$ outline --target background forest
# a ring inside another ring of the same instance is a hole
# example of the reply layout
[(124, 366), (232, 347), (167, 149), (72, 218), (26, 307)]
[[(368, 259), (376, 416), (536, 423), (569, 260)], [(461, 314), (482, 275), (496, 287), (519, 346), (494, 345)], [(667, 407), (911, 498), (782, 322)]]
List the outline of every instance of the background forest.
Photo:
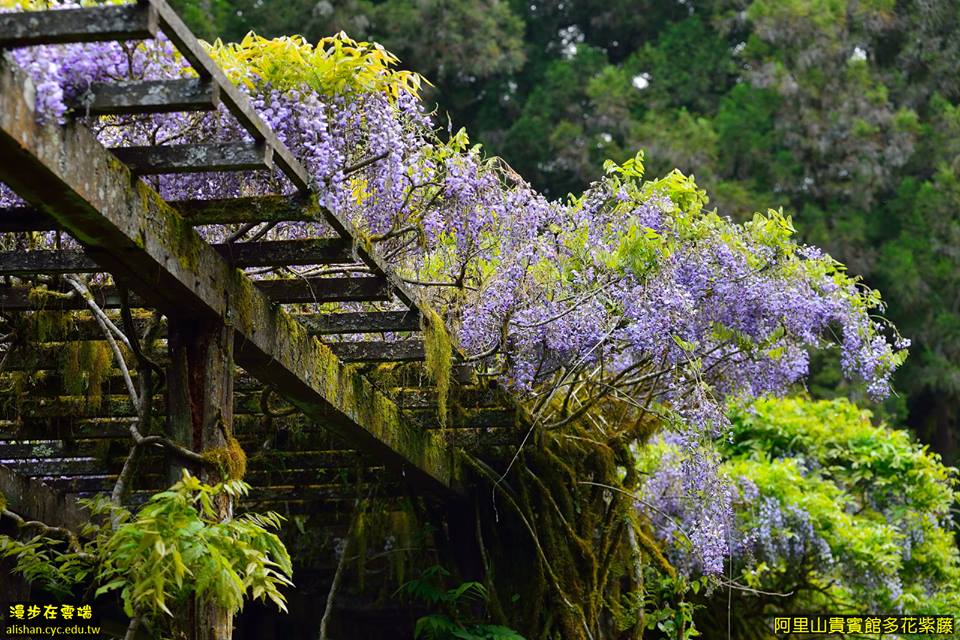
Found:
[[(550, 198), (580, 192), (597, 177), (604, 159), (622, 161), (645, 149), (648, 175), (663, 175), (674, 167), (695, 176), (722, 214), (743, 218), (760, 208), (783, 206), (795, 219), (802, 238), (825, 249), (885, 295), (889, 317), (912, 342), (911, 356), (894, 379), (898, 395), (882, 406), (882, 413), (907, 424), (951, 464), (957, 463), (957, 422), (960, 403), (960, 225), (958, 221), (960, 154), (960, 7), (950, 1), (838, 0), (677, 1), (623, 0), (498, 1), (492, 0), (319, 0), (180, 0), (178, 6), (201, 36), (238, 41), (249, 29), (267, 37), (298, 33), (313, 41), (342, 29), (353, 37), (379, 41), (434, 84), (426, 102), (436, 101), (439, 122), (449, 117), (453, 130), (463, 127), (491, 154), (502, 156), (524, 179)], [(836, 366), (826, 361), (811, 386), (815, 395), (830, 396), (845, 393)]]

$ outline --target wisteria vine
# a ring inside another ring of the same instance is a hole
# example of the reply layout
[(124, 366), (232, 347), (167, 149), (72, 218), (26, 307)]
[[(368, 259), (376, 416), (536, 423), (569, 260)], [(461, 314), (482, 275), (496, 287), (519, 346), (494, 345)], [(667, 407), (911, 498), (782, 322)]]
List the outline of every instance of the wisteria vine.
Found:
[[(873, 315), (882, 311), (881, 298), (818, 249), (797, 243), (789, 216), (772, 210), (740, 225), (707, 208), (708, 199), (692, 178), (675, 171), (660, 179), (644, 180), (642, 153), (622, 164), (608, 163), (604, 175), (585, 192), (564, 202), (546, 200), (500, 159), (488, 157), (461, 132), (438, 131), (418, 96), (419, 77), (395, 69), (397, 60), (377, 46), (337, 35), (313, 46), (297, 38), (266, 40), (251, 35), (238, 45), (212, 44), (209, 52), (250, 97), (257, 112), (311, 172), (322, 205), (354, 221), (363, 236), (446, 319), (456, 343), (484, 375), (498, 378), (522, 398), (536, 428), (552, 434), (575, 422), (593, 429), (599, 436), (644, 444), (652, 422), (669, 431), (684, 452), (684, 490), (712, 505), (694, 537), (703, 550), (703, 571), (722, 571), (722, 527), (730, 507), (730, 489), (717, 481), (708, 442), (726, 428), (725, 402), (732, 397), (782, 393), (807, 376), (810, 349), (839, 345), (844, 373), (865, 383), (872, 396), (883, 396), (908, 343)], [(192, 73), (165, 38), (145, 42), (62, 45), (14, 49), (9, 55), (35, 81), (37, 118), (48, 121), (83, 118), (107, 146), (244, 140), (246, 135), (227, 112), (91, 118), (84, 113), (84, 99), (92, 83), (185, 77)], [(148, 178), (167, 200), (181, 200), (289, 193), (291, 188), (278, 173), (249, 172)], [(321, 221), (273, 225), (248, 231), (266, 239), (316, 237), (330, 232)], [(209, 240), (244, 237), (235, 225), (202, 229)], [(0, 208), (20, 203), (5, 186), (0, 192)], [(288, 272), (256, 276), (294, 277)]]

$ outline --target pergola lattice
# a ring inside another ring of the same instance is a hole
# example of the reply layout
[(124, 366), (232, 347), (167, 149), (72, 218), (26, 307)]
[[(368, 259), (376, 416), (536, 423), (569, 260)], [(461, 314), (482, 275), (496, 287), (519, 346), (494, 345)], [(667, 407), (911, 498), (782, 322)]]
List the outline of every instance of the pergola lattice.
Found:
[[(454, 365), (458, 403), (447, 429), (438, 429), (436, 392), (416, 370), (400, 376), (401, 386), (385, 387), (352, 363), (416, 362), (424, 359), (417, 297), (383, 260), (359, 244), (349, 221), (320, 206), (306, 170), (256, 114), (245, 95), (231, 84), (164, 0), (143, 0), (139, 4), (0, 15), (0, 47), (152, 38), (161, 30), (196, 71), (198, 78), (92, 86), (83, 107), (83, 114), (138, 114), (215, 109), (221, 103), (250, 135), (254, 142), (107, 148), (82, 123), (38, 124), (31, 83), (6, 55), (0, 64), (0, 180), (16, 191), (30, 206), (0, 212), (0, 233), (59, 230), (75, 238), (83, 250), (23, 250), (0, 252), (0, 312), (11, 318), (46, 311), (76, 310), (64, 335), (49, 343), (7, 341), (0, 378), (7, 390), (0, 413), (0, 487), (11, 509), (56, 524), (71, 525), (83, 518), (72, 499), (111, 490), (131, 441), (128, 426), (137, 414), (116, 371), (109, 373), (97, 404), (64, 394), (64, 342), (104, 340), (103, 330), (80, 295), (36, 296), (37, 277), (50, 276), (68, 292), (58, 275), (108, 272), (110, 284), (91, 291), (100, 309), (133, 309), (126, 319), (141, 334), (147, 322), (137, 308), (156, 309), (166, 318), (158, 338), (166, 341), (166, 394), (154, 401), (166, 435), (198, 451), (223, 446), (225, 434), (235, 434), (251, 458), (247, 479), (255, 489), (241, 507), (285, 513), (324, 512), (349, 500), (351, 488), (338, 479), (361, 468), (380, 479), (378, 492), (400, 496), (412, 488), (443, 498), (463, 491), (466, 477), (457, 452), (461, 446), (484, 455), (511, 449), (523, 434), (509, 398), (495, 386), (478, 385), (469, 364)], [(296, 187), (297, 194), (235, 199), (166, 202), (140, 175), (277, 168)], [(280, 221), (325, 221), (337, 235), (303, 240), (208, 243), (192, 228), (199, 225), (248, 224)], [(295, 265), (356, 265), (368, 275), (257, 280), (243, 269)], [(166, 484), (175, 465), (158, 446), (148, 451), (142, 465), (148, 469), (128, 498), (135, 503)], [(304, 313), (297, 304), (391, 300), (399, 305), (364, 312)], [(24, 390), (11, 383), (17, 370), (48, 371)], [(297, 427), (301, 435), (293, 446), (277, 437), (277, 425)], [(347, 334), (399, 334), (396, 340), (342, 340)], [(284, 401), (296, 409), (281, 418), (272, 406)]]

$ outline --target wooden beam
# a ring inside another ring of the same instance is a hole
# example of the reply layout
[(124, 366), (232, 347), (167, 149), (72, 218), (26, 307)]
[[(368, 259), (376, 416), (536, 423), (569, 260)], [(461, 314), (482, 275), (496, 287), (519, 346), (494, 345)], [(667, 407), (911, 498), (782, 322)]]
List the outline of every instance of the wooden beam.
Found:
[(156, 35), (158, 25), (157, 12), (152, 6), (142, 3), (128, 5), (41, 11), (31, 11), (0, 14), (0, 48), (6, 48), (52, 44), (125, 40), (150, 38)]
[(247, 372), (268, 383), (314, 421), (336, 433), (380, 463), (404, 471), (408, 479), (441, 492), (459, 486), (462, 471), (454, 449), (404, 417), (397, 405), (365, 378), (344, 365), (300, 324), (276, 305), (246, 276), (232, 267), (144, 182), (136, 180), (85, 127), (73, 122), (65, 126), (38, 123), (33, 104), (25, 97), (28, 80), (5, 59), (0, 67), (0, 179), (32, 205), (52, 217), (88, 249), (108, 272), (122, 274), (131, 289), (172, 318), (214, 317), (235, 326), (235, 359)]
[[(237, 243), (211, 245), (232, 265), (238, 267), (290, 266), (341, 263), (349, 263), (352, 259), (349, 244), (338, 238), (318, 238), (314, 239)], [(10, 251), (0, 252), (0, 275), (93, 273), (102, 271), (102, 267), (82, 250), (37, 250), (33, 251)]]
[[(410, 312), (359, 312), (357, 313), (293, 313), (291, 316), (303, 324), (311, 335), (323, 335), (337, 333), (358, 333), (419, 331), (418, 323), (409, 321), (410, 317), (417, 318)], [(48, 332), (44, 342), (100, 341), (104, 339), (103, 331), (99, 324), (89, 315), (72, 315), (66, 326), (51, 328)], [(134, 326), (138, 335), (143, 335), (150, 319), (136, 314), (133, 319)], [(166, 320), (161, 318), (159, 330), (156, 334), (157, 339), (166, 339)], [(352, 320), (347, 318), (340, 319), (339, 316), (360, 316)], [(244, 380), (256, 382), (253, 378), (244, 378)], [(360, 324), (366, 321), (369, 316), (370, 324)], [(0, 340), (0, 348), (6, 343)], [(118, 377), (117, 382), (122, 385), (122, 381)]]
[[(124, 387), (116, 388), (114, 394), (105, 393), (95, 398), (82, 395), (68, 395), (63, 393), (45, 396), (31, 392), (17, 402), (0, 403), (0, 419), (8, 419), (42, 417), (53, 417), (64, 415), (79, 417), (124, 417), (136, 415), (136, 409), (130, 402), (129, 396), (123, 394)], [(233, 411), (237, 414), (252, 415), (264, 415), (261, 400), (261, 390), (239, 392), (234, 395)], [(167, 403), (161, 396), (154, 399), (154, 409), (160, 416), (166, 412)], [(287, 408), (281, 400), (273, 399), (270, 406), (275, 410)], [(178, 407), (178, 402), (170, 406)], [(165, 361), (161, 364), (170, 364)]]
[[(129, 426), (133, 417), (83, 417), (74, 415), (66, 416), (61, 415), (54, 418), (32, 419), (28, 417), (15, 422), (0, 423), (0, 438), (43, 439), (59, 438), (72, 440), (83, 439), (108, 440), (118, 438), (128, 442), (129, 436)], [(270, 436), (276, 436), (282, 431), (297, 433), (297, 444), (306, 436), (313, 448), (338, 449), (348, 447), (344, 441), (321, 425), (312, 422), (301, 413), (265, 421), (263, 415), (245, 415), (238, 412), (235, 416), (237, 436), (241, 442), (253, 443), (253, 449), (259, 448)]]
[[(261, 222), (311, 222), (327, 224), (323, 211), (316, 199), (308, 194), (296, 194), (288, 196), (278, 195), (217, 199), (170, 201), (171, 205), (193, 226), (225, 224), (241, 224)], [(0, 210), (0, 231), (42, 231), (56, 228), (55, 221), (31, 207), (11, 207)]]
[(60, 274), (77, 273), (89, 273), (99, 271), (100, 267), (82, 251), (72, 250), (57, 251), (53, 250), (36, 250), (34, 251), (6, 251), (0, 252), (0, 275)]
[(171, 174), (219, 171), (263, 170), (272, 168), (270, 148), (260, 143), (215, 143), (202, 144), (121, 147), (111, 148), (112, 153), (135, 174)]
[[(497, 388), (463, 387), (457, 387), (451, 391), (456, 395), (456, 402), (458, 406), (472, 408), (502, 406), (504, 401), (503, 392)], [(428, 409), (437, 407), (437, 391), (432, 388), (409, 387), (396, 390), (395, 395), (397, 403), (405, 409)]]
[(32, 207), (9, 207), (0, 209), (0, 232), (12, 232), (45, 231), (57, 229), (55, 222)]
[[(449, 420), (449, 428), (458, 429), (516, 428), (517, 428), (516, 411), (512, 409), (500, 407), (491, 407), (487, 408), (467, 409), (459, 409), (452, 411)], [(436, 407), (410, 410), (410, 413), (428, 429), (440, 428)]]
[(423, 361), (425, 356), (423, 341), (418, 340), (403, 340), (399, 341), (366, 341), (329, 343), (330, 348), (343, 362), (392, 362)]
[[(269, 298), (271, 302), (279, 304), (322, 303), (350, 301), (382, 301), (390, 299), (390, 290), (386, 282), (380, 278), (363, 277), (359, 278), (313, 278), (260, 280), (250, 281), (254, 287)], [(22, 286), (0, 286), (0, 310), (11, 311), (50, 310), (82, 310), (87, 308), (85, 302), (76, 296), (68, 298), (38, 292)], [(122, 299), (119, 289), (113, 286), (91, 287), (93, 298), (103, 309), (117, 309), (122, 307)], [(153, 307), (148, 297), (131, 294), (129, 301), (132, 308)], [(99, 262), (101, 272), (105, 269), (103, 262)], [(117, 269), (115, 275), (124, 273), (121, 269)]]
[[(317, 200), (305, 194), (297, 194), (290, 196), (266, 196), (220, 199), (174, 201), (169, 203), (193, 226), (221, 224), (241, 224), (261, 222), (310, 221), (326, 224)], [(55, 220), (28, 206), (0, 208), (0, 231), (45, 231), (57, 228)]]
[(314, 238), (308, 239), (228, 243), (212, 245), (231, 265), (238, 267), (287, 266), (350, 263), (354, 262), (349, 242), (339, 238)]
[(420, 314), (411, 310), (405, 311), (371, 312), (356, 312), (317, 314), (302, 320), (310, 332), (319, 335), (368, 333), (393, 332), (407, 332), (420, 331)]
[(483, 452), (493, 447), (514, 447), (520, 445), (526, 432), (515, 428), (487, 428), (485, 429), (448, 429), (442, 431), (442, 436), (446, 442), (454, 446), (474, 452)]
[[(266, 489), (270, 488), (299, 487), (305, 488), (326, 487), (338, 483), (342, 486), (356, 490), (356, 474), (354, 468), (332, 469), (249, 469), (243, 479), (254, 487)], [(110, 493), (119, 474), (101, 474), (75, 476), (30, 476), (63, 493)], [(156, 474), (141, 474), (137, 476), (136, 488), (157, 491), (165, 490), (169, 485), (165, 478)], [(162, 462), (156, 459), (151, 462)]]
[(170, 203), (189, 223), (195, 226), (213, 224), (241, 224), (257, 222), (311, 221), (318, 222), (326, 222), (318, 201), (307, 194), (296, 194), (289, 196), (263, 196), (236, 198), (176, 201)]
[(79, 97), (74, 107), (79, 114), (88, 115), (110, 115), (159, 113), (215, 110), (219, 100), (219, 87), (211, 82), (193, 78), (169, 80), (131, 81), (111, 83), (95, 83)]
[(380, 277), (363, 277), (357, 278), (335, 277), (311, 277), (295, 279), (275, 279), (254, 281), (257, 288), (272, 300), (288, 303), (314, 303), (356, 301), (385, 301), (390, 299), (390, 288), (386, 280)]

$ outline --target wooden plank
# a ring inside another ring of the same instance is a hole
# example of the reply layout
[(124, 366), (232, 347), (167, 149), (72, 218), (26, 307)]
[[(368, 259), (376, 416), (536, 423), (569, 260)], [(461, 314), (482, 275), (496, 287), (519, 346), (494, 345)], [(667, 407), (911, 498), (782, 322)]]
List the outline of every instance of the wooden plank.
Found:
[[(28, 418), (0, 427), (0, 438), (35, 439), (67, 439), (71, 441), (81, 439), (104, 440), (129, 438), (129, 426), (133, 417), (89, 418), (74, 416), (59, 416), (55, 418), (32, 419)], [(236, 414), (235, 419), (238, 440), (252, 444), (252, 450), (258, 449), (268, 440), (272, 441), (271, 447), (279, 448), (284, 440), (282, 436), (285, 431), (286, 441), (291, 441), (291, 432), (296, 432), (296, 438), (292, 439), (298, 446), (307, 441), (312, 448), (329, 450), (346, 448), (346, 444), (325, 428), (309, 421), (302, 413), (267, 420), (261, 415)]]
[[(61, 415), (67, 415), (75, 417), (131, 417), (137, 415), (136, 409), (131, 403), (123, 388), (116, 388), (117, 393), (110, 395), (105, 394), (93, 399), (87, 396), (59, 394), (46, 396), (31, 392), (15, 403), (11, 397), (10, 402), (0, 403), (0, 419), (55, 417)], [(253, 415), (263, 415), (260, 391), (250, 392), (233, 393), (233, 408), (236, 414)], [(167, 403), (163, 397), (158, 396), (153, 399), (153, 407), (158, 415), (165, 415)], [(276, 411), (290, 407), (281, 400), (273, 399), (269, 406)], [(51, 357), (41, 357), (59, 364), (60, 354), (55, 350), (47, 351)], [(163, 363), (168, 363), (168, 359), (164, 359)]]
[(8, 251), (0, 252), (0, 275), (55, 274), (82, 273), (89, 273), (99, 271), (100, 267), (82, 251), (72, 250), (36, 250), (34, 251)]
[[(354, 487), (357, 475), (354, 469), (333, 469), (262, 470), (249, 468), (243, 479), (253, 486), (257, 488), (327, 486), (338, 483)], [(30, 476), (58, 491), (68, 493), (110, 493), (119, 475), (102, 473), (82, 476)], [(135, 479), (135, 488), (160, 491), (171, 484), (158, 474), (138, 474)]]
[(19, 475), (11, 468), (0, 464), (0, 491), (6, 498), (8, 509), (28, 519), (38, 520), (53, 526), (60, 526), (77, 529), (89, 521), (89, 514), (83, 511), (76, 502), (33, 479)]
[[(503, 392), (496, 388), (480, 388), (458, 387), (451, 390), (455, 394), (457, 406), (474, 408), (485, 407), (495, 407), (503, 405)], [(437, 405), (437, 393), (435, 389), (411, 387), (396, 390), (395, 397), (398, 404), (405, 409), (435, 409)]]
[(216, 143), (206, 144), (118, 147), (110, 149), (118, 159), (129, 167), (132, 173), (139, 175), (174, 174), (219, 171), (263, 170), (272, 168), (270, 149), (262, 144), (238, 143)]
[(296, 194), (289, 196), (265, 196), (219, 199), (174, 201), (170, 203), (191, 224), (198, 226), (212, 224), (241, 224), (257, 222), (311, 221), (324, 222), (323, 212), (316, 199), (307, 194)]
[[(419, 325), (413, 312), (396, 312), (319, 313), (296, 313), (290, 314), (305, 326), (311, 335), (325, 335), (341, 333), (406, 332), (419, 330)], [(63, 329), (50, 328), (45, 342), (98, 341), (103, 339), (103, 331), (99, 324), (89, 315), (81, 316), (74, 315)], [(137, 335), (144, 335), (149, 319), (135, 315), (133, 319)], [(157, 339), (163, 340), (166, 335), (166, 320), (161, 318), (159, 329), (156, 334)], [(263, 386), (250, 377), (243, 380), (255, 382), (258, 388)], [(5, 290), (0, 286), (0, 294)], [(19, 295), (17, 304), (22, 301)], [(123, 382), (117, 379), (119, 385)]]
[(133, 5), (109, 6), (87, 8), (9, 13), (0, 14), (0, 48), (4, 48), (63, 43), (109, 41), (151, 38), (156, 35), (158, 25), (157, 12), (153, 7), (142, 3)]
[[(449, 428), (458, 429), (517, 428), (515, 410), (499, 407), (489, 407), (491, 408), (467, 409), (460, 409), (452, 411), (449, 420)], [(432, 429), (440, 427), (436, 409), (412, 409), (410, 413), (426, 427)]]
[(288, 303), (316, 303), (354, 301), (384, 301), (390, 299), (390, 289), (385, 279), (378, 277), (345, 278), (341, 277), (311, 277), (309, 278), (262, 280), (254, 281), (257, 288), (274, 301)]
[(490, 448), (516, 446), (522, 442), (525, 431), (513, 428), (491, 428), (487, 429), (448, 429), (441, 432), (442, 437), (451, 445), (475, 452), (484, 452)]
[(418, 340), (404, 340), (400, 341), (365, 341), (329, 343), (330, 348), (343, 362), (398, 362), (423, 361), (425, 356), (423, 341)]
[[(64, 298), (54, 294), (46, 293), (41, 289), (32, 290), (21, 286), (0, 286), (0, 310), (9, 311), (52, 310), (80, 310), (88, 308), (86, 304), (75, 295), (70, 298)], [(117, 288), (110, 286), (90, 289), (94, 299), (101, 307), (108, 309), (120, 308), (122, 302)], [(132, 295), (131, 304), (135, 306), (143, 306), (143, 301)]]
[(95, 83), (78, 98), (74, 107), (77, 112), (84, 115), (110, 115), (160, 113), (215, 110), (219, 100), (219, 88), (210, 82), (194, 78), (169, 80), (130, 81), (111, 83)]
[(103, 473), (103, 461), (97, 457), (89, 456), (87, 457), (40, 459), (22, 459), (0, 460), (0, 470), (6, 470), (21, 478), (31, 478), (43, 476), (56, 475), (62, 477), (71, 477)]
[[(270, 299), (272, 303), (284, 304), (341, 302), (346, 301), (382, 301), (390, 299), (390, 291), (386, 282), (380, 278), (364, 277), (360, 278), (314, 278), (261, 280), (251, 281), (256, 288)], [(84, 301), (75, 296), (69, 298), (40, 294), (25, 287), (0, 286), (0, 310), (9, 311), (48, 310), (80, 310), (88, 308)], [(119, 289), (113, 286), (91, 287), (91, 294), (103, 309), (119, 309), (123, 305)], [(132, 294), (129, 299), (131, 308), (142, 308), (154, 306), (141, 296)]]
[(355, 312), (320, 314), (316, 314), (307, 318), (302, 316), (301, 320), (310, 332), (317, 335), (391, 332), (420, 331), (419, 313), (415, 311), (389, 311), (387, 312)]
[[(212, 245), (231, 265), (238, 267), (287, 266), (344, 263), (352, 261), (349, 244), (338, 238), (318, 238), (313, 239), (220, 244)], [(0, 252), (0, 275), (92, 273), (102, 271), (102, 267), (82, 250), (37, 250), (33, 251), (12, 251)]]
[(0, 209), (0, 232), (50, 231), (57, 228), (56, 222), (31, 207), (7, 207)]
[[(289, 196), (266, 196), (220, 199), (175, 201), (168, 203), (179, 211), (190, 224), (197, 226), (219, 224), (242, 224), (260, 222), (310, 221), (325, 223), (322, 211), (315, 199), (303, 194)], [(0, 231), (45, 231), (57, 228), (56, 221), (31, 206), (0, 208)]]
[(241, 242), (212, 245), (230, 264), (237, 267), (290, 266), (349, 263), (354, 262), (349, 242), (339, 238), (314, 238), (310, 239), (263, 241), (259, 242)]
[(145, 182), (132, 179), (132, 174), (107, 151), (87, 129), (75, 122), (63, 126), (38, 123), (33, 104), (26, 98), (27, 79), (5, 59), (0, 65), (0, 179), (32, 205), (52, 217), (88, 249), (94, 249), (96, 258), (107, 271), (124, 274), (131, 289), (170, 317), (215, 317), (235, 326), (235, 360), (247, 372), (268, 383), (316, 422), (395, 471), (403, 471), (407, 479), (441, 493), (458, 492), (462, 469), (455, 450), (402, 415), (398, 406), (356, 370), (343, 366), (336, 356), (272, 301), (246, 275), (229, 265)]

